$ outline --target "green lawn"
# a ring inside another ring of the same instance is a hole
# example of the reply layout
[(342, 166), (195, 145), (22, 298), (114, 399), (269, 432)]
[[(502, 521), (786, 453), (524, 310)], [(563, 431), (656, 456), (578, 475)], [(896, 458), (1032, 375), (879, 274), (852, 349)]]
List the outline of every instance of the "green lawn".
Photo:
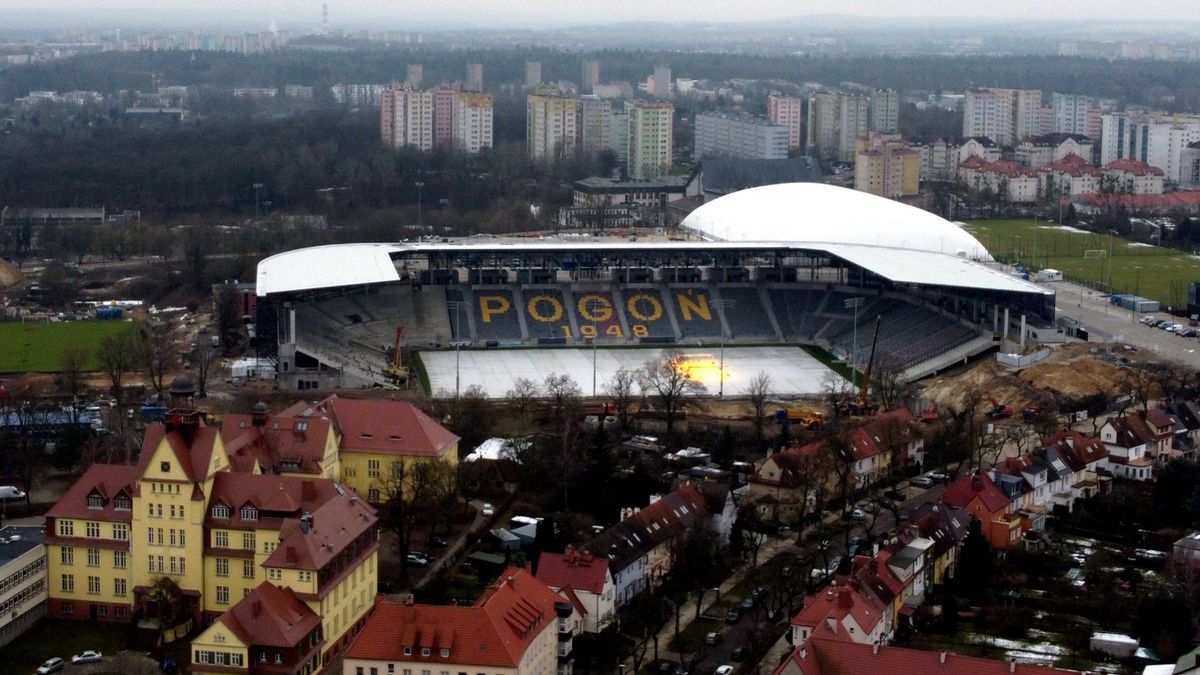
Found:
[(71, 656), (90, 649), (101, 651), (107, 658), (124, 649), (131, 627), (126, 623), (108, 623), (44, 619), (14, 641), (0, 650), (0, 673), (31, 673), (47, 659), (57, 656), (69, 661)]
[(78, 321), (51, 323), (29, 322), (0, 322), (0, 372), (55, 372), (59, 371), (63, 350), (71, 345), (86, 348), (92, 355), (91, 369), (100, 370), (95, 355), (98, 345), (107, 336), (132, 329), (132, 323), (124, 321)]
[[(1054, 224), (1030, 219), (982, 220), (968, 222), (966, 229), (978, 238), (995, 257), (1011, 261), (1018, 260), (1030, 270), (1049, 268), (1060, 270), (1071, 280), (1107, 290), (1111, 273), (1112, 291), (1119, 293), (1135, 293), (1158, 301), (1164, 305), (1179, 306), (1186, 304), (1188, 282), (1200, 281), (1200, 258), (1175, 250), (1136, 243), (1117, 237), (1069, 230)], [(1085, 257), (1085, 251), (1103, 251), (1103, 254), (1091, 253), (1092, 257)], [(1110, 249), (1113, 258), (1108, 259)]]

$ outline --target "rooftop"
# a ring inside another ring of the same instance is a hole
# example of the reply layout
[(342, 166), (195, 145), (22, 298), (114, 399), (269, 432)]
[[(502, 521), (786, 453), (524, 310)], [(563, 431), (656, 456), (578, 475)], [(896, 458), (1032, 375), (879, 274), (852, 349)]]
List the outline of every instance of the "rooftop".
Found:
[(10, 526), (0, 529), (0, 567), (18, 558), (31, 550), (42, 546), (46, 531), (42, 527)]

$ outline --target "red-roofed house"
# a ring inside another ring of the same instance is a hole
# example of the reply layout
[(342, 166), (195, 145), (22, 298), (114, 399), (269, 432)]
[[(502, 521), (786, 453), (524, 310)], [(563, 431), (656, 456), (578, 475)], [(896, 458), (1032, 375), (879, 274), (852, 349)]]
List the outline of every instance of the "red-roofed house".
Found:
[(544, 552), (539, 557), (536, 577), (555, 591), (579, 603), (579, 609), (582, 616), (582, 628), (584, 632), (597, 633), (604, 629), (615, 617), (615, 585), (608, 568), (608, 559), (568, 547), (563, 554)]
[(1139, 411), (1132, 414), (1108, 418), (1099, 435), (1109, 450), (1109, 470), (1117, 477), (1143, 481), (1152, 479), (1154, 460), (1166, 453), (1169, 457), (1174, 431), (1174, 423), (1163, 411), (1155, 409), (1147, 413)]
[(508, 568), (473, 606), (434, 606), (378, 598), (377, 608), (345, 655), (342, 671), (348, 675), (363, 675), (408, 672), (485, 673), (489, 675), (570, 675), (572, 657), (571, 627), (574, 614), (572, 605), (524, 569)]
[(831, 585), (816, 595), (808, 597), (802, 610), (791, 619), (792, 644), (799, 646), (814, 638), (825, 637), (867, 644), (885, 643), (892, 637), (893, 631), (892, 617), (885, 605), (871, 593), (864, 592), (856, 580), (850, 580), (843, 585)]
[(980, 520), (984, 536), (993, 548), (1007, 549), (1013, 547), (1021, 540), (1021, 518), (1011, 512), (1011, 500), (984, 472), (976, 472), (959, 478), (948, 485), (941, 498), (942, 502), (964, 510), (972, 516)]
[(1164, 172), (1160, 169), (1145, 162), (1130, 158), (1125, 158), (1112, 161), (1102, 167), (1104, 174), (1113, 178), (1130, 193), (1137, 195), (1162, 195), (1164, 188)]
[(814, 513), (825, 497), (836, 492), (836, 481), (832, 467), (832, 460), (823, 443), (815, 442), (803, 446), (787, 448), (770, 456), (759, 464), (749, 480), (749, 502), (754, 505), (762, 517), (783, 522), (790, 522), (804, 514)]
[(231, 673), (310, 675), (321, 671), (321, 649), (324, 644), (321, 633), (321, 618), (289, 588), (281, 588), (269, 582), (263, 582), (192, 640), (191, 648), (192, 659), (190, 672), (201, 675)]
[(1039, 195), (1040, 181), (1037, 171), (1008, 160), (986, 161), (977, 156), (972, 156), (958, 166), (958, 174), (968, 187), (976, 191), (988, 190), (1000, 194), (1007, 202), (1024, 203), (1036, 201)]
[(1082, 675), (1081, 671), (1069, 670), (1045, 666), (964, 656), (946, 652), (923, 651), (886, 645), (874, 645), (822, 637), (818, 637), (796, 648), (788, 658), (776, 668), (773, 675), (891, 675), (910, 674), (935, 675)]

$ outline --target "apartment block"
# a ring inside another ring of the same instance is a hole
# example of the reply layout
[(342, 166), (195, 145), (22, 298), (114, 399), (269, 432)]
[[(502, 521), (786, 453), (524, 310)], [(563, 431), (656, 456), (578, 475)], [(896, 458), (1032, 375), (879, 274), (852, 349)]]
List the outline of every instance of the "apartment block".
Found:
[(527, 61), (525, 64), (524, 85), (527, 89), (536, 87), (543, 82), (542, 65), (540, 61)]
[(674, 108), (672, 104), (663, 102), (630, 101), (625, 104), (625, 112), (628, 117), (628, 150), (627, 173), (633, 180), (653, 180), (667, 175), (673, 160), (673, 120)]
[(842, 98), (838, 131), (838, 157), (841, 162), (852, 162), (854, 158), (855, 146), (857, 139), (867, 135), (869, 130), (870, 99), (866, 96), (856, 95), (847, 95)]
[(613, 112), (608, 119), (608, 124), (610, 144), (618, 163), (628, 166), (629, 152), (629, 116), (626, 112)]
[(1088, 96), (1073, 94), (1065, 94), (1054, 92), (1051, 96), (1051, 107), (1053, 111), (1053, 124), (1052, 133), (1087, 134), (1087, 111), (1096, 107), (1096, 99)]
[(434, 132), (433, 92), (415, 90), (404, 84), (393, 83), (391, 87), (382, 94), (380, 106), (380, 135), (384, 144), (392, 148), (415, 147), (423, 151), (431, 150), (433, 146)]
[(453, 99), (453, 127), (452, 140), (456, 147), (469, 153), (474, 154), (485, 148), (493, 148), (493, 116), (494, 100), (491, 94), (468, 92), (456, 93)]
[(527, 150), (531, 159), (539, 162), (552, 163), (575, 155), (579, 120), (579, 103), (577, 99), (545, 95), (528, 95), (527, 100)]
[(1042, 118), (1041, 91), (994, 88), (967, 91), (965, 96), (963, 136), (987, 136), (1002, 145), (1012, 145), (1029, 136), (1041, 134)]
[(788, 151), (797, 151), (801, 149), (803, 140), (802, 135), (804, 126), (803, 109), (803, 100), (799, 98), (771, 94), (768, 98), (768, 108), (767, 119), (771, 122), (786, 127), (788, 131)]
[(612, 145), (612, 139), (610, 125), (610, 118), (612, 114), (612, 106), (611, 101), (592, 95), (585, 95), (580, 97), (579, 149), (583, 152), (589, 154), (611, 149)]
[(1135, 159), (1161, 170), (1167, 182), (1179, 183), (1185, 178), (1184, 153), (1190, 144), (1200, 142), (1200, 116), (1179, 114), (1118, 112), (1103, 115), (1102, 124), (1100, 162), (1105, 165), (1119, 159)]
[(672, 75), (671, 70), (668, 66), (662, 65), (655, 66), (651, 80), (652, 88), (651, 94), (658, 98), (671, 98), (672, 94)]
[(806, 139), (806, 154), (813, 155), (829, 161), (854, 162), (855, 140), (868, 134), (869, 129), (870, 101), (868, 96), (847, 94), (838, 92), (818, 92), (811, 95), (809, 99)]
[(48, 599), (47, 582), (47, 554), (44, 545), (45, 530), (40, 527), (8, 526), (0, 530), (0, 647), (9, 644), (35, 623), (47, 614)]
[(700, 113), (695, 116), (695, 159), (712, 158), (743, 159), (787, 159), (789, 128), (768, 121), (743, 115), (730, 115), (715, 113)]
[(872, 92), (870, 99), (870, 108), (869, 131), (885, 133), (894, 133), (898, 131), (899, 111), (899, 105), (900, 101), (898, 92), (891, 89), (882, 89)]
[(484, 88), (483, 63), (468, 63), (464, 87), (465, 91), (482, 92)]
[(421, 87), (423, 80), (423, 64), (409, 64), (407, 67), (405, 83), (414, 89), (418, 89)]
[(434, 147), (445, 147), (450, 146), (454, 138), (455, 116), (454, 105), (461, 88), (457, 83), (444, 83), (437, 86), (433, 91), (433, 109)]
[(918, 194), (922, 159), (919, 150), (913, 149), (896, 134), (880, 134), (872, 131), (868, 136), (860, 139), (855, 158), (855, 189), (861, 191), (893, 199)]
[(594, 89), (600, 82), (600, 62), (596, 59), (587, 59), (583, 61), (582, 66), (580, 89), (580, 94), (592, 94), (596, 93)]

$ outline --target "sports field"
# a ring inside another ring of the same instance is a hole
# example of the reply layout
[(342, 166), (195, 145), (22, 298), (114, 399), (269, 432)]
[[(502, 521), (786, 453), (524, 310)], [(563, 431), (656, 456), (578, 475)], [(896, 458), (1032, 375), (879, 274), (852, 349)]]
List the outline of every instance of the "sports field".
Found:
[(132, 323), (124, 321), (80, 321), (45, 323), (31, 322), (0, 322), (0, 373), (27, 372), (57, 372), (60, 368), (63, 350), (70, 345), (86, 348), (92, 356), (91, 370), (99, 370), (95, 355), (98, 345), (105, 337), (123, 331), (132, 329)]
[[(979, 220), (967, 223), (966, 229), (979, 239), (995, 257), (1011, 261), (1019, 260), (1027, 268), (1033, 270), (1049, 268), (1061, 270), (1068, 279), (1095, 287), (1107, 289), (1111, 271), (1112, 289), (1118, 293), (1135, 293), (1158, 301), (1164, 305), (1180, 306), (1186, 303), (1188, 282), (1200, 281), (1200, 258), (1177, 250), (1152, 246), (1031, 219)], [(1111, 250), (1111, 265), (1108, 257)]]

